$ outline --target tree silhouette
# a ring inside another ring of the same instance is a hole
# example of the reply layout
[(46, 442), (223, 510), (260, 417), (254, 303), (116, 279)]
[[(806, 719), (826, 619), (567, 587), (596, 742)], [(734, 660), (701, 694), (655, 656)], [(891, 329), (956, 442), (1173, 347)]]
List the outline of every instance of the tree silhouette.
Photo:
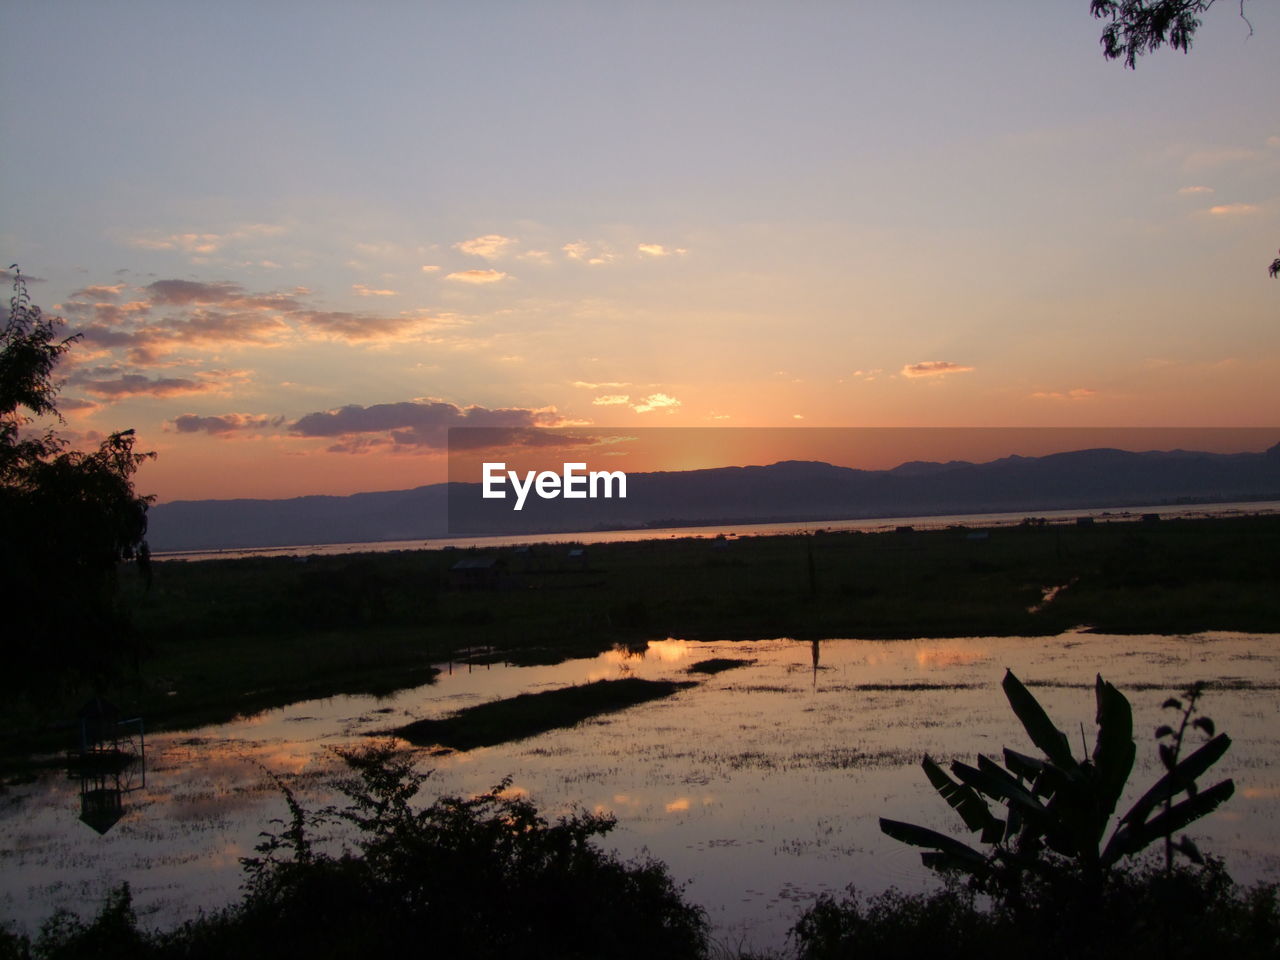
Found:
[[(1195, 34), (1201, 25), (1198, 15), (1207, 12), (1217, 0), (1091, 0), (1091, 13), (1095, 18), (1109, 20), (1100, 40), (1107, 59), (1124, 59), (1127, 68), (1135, 69), (1138, 56), (1154, 51), (1167, 44), (1174, 49), (1188, 52)], [(1244, 14), (1244, 0), (1239, 0), (1240, 17), (1248, 24)]]
[[(1106, 59), (1123, 59), (1126, 67), (1136, 69), (1137, 57), (1167, 45), (1176, 50), (1189, 51), (1194, 37), (1202, 22), (1197, 16), (1208, 11), (1218, 0), (1091, 0), (1090, 9), (1094, 18), (1109, 20), (1100, 39)], [(1280, 277), (1280, 258), (1273, 260), (1268, 269), (1271, 278)], [(1239, 0), (1239, 16), (1247, 25), (1252, 36), (1252, 27), (1244, 13), (1245, 0)]]
[(140, 463), (155, 454), (134, 452), (135, 435), (131, 429), (112, 434), (93, 452), (75, 451), (50, 428), (35, 430), (36, 417), (53, 417), (62, 422), (56, 403), (58, 387), (53, 378), (54, 368), (78, 337), (59, 338), (60, 319), (46, 317), (30, 300), (23, 275), (14, 267), (12, 295), (0, 339), (0, 571), (10, 601), (1, 617), (7, 686), (22, 686), (35, 680), (76, 676), (89, 680), (101, 679), (124, 646), (129, 629), (116, 598), (116, 568), (120, 560), (135, 557), (143, 546), (149, 497), (138, 497), (131, 481)]

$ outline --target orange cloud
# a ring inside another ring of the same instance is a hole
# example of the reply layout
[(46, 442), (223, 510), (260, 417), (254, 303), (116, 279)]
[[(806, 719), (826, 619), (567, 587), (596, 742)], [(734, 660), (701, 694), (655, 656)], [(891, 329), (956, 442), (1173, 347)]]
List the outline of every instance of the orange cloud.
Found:
[(454, 248), (464, 253), (490, 260), (498, 259), (506, 253), (507, 248), (517, 243), (515, 239), (496, 234), (491, 234), (455, 243)]
[(1259, 212), (1260, 208), (1256, 205), (1243, 203), (1234, 203), (1232, 204), (1217, 205), (1208, 209), (1207, 213), (1213, 216), (1232, 216), (1249, 215)]
[(664, 409), (670, 412), (683, 404), (678, 399), (663, 393), (653, 393), (636, 404), (631, 408), (638, 413), (644, 413)]
[(957, 373), (972, 372), (975, 368), (948, 361), (924, 361), (905, 365), (900, 373), (907, 378), (919, 378), (941, 376)]
[(476, 285), (480, 285), (498, 282), (506, 278), (509, 274), (491, 269), (473, 269), (448, 274), (444, 279)]

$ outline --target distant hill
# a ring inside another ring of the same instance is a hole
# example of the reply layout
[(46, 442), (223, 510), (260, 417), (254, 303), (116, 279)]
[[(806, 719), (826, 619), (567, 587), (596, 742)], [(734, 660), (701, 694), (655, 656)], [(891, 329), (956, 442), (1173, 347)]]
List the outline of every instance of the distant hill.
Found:
[(629, 474), (627, 500), (539, 500), (531, 496), (521, 512), (512, 511), (510, 501), (482, 500), (479, 484), (437, 484), (409, 490), (273, 500), (177, 501), (151, 509), (149, 540), (154, 550), (187, 550), (577, 531), (685, 524), (835, 519), (1129, 506), (1175, 502), (1280, 498), (1280, 447), (1279, 443), (1263, 453), (1219, 454), (1176, 450), (1136, 453), (1113, 449), (1093, 449), (1035, 457), (1014, 456), (982, 464), (911, 462), (886, 471), (864, 471), (818, 462), (784, 461), (772, 465)]

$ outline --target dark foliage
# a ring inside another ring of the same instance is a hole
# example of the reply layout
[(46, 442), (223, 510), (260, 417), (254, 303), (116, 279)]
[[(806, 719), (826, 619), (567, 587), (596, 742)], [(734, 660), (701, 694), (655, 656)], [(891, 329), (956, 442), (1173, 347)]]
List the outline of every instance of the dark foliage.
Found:
[(5, 649), (9, 679), (27, 685), (42, 679), (95, 678), (102, 676), (127, 643), (127, 623), (116, 600), (116, 567), (120, 560), (132, 557), (142, 548), (149, 498), (136, 496), (132, 480), (139, 463), (154, 455), (135, 453), (133, 430), (112, 434), (92, 453), (71, 450), (52, 430), (33, 431), (33, 418), (57, 416), (54, 367), (76, 338), (58, 339), (59, 320), (46, 317), (31, 303), (21, 273), (17, 273), (0, 344), (0, 573), (9, 595), (23, 599), (6, 610)]
[(803, 916), (792, 931), (800, 960), (894, 960), (926, 956), (939, 960), (974, 957), (997, 960), (1035, 956), (1055, 960), (1167, 960), (1184, 957), (1229, 956), (1236, 960), (1263, 960), (1280, 952), (1280, 889), (1275, 883), (1243, 888), (1233, 883), (1220, 861), (1210, 859), (1204, 865), (1179, 867), (1169, 874), (1162, 866), (1150, 865), (1119, 871), (1105, 898), (1094, 901), (1074, 900), (1059, 887), (1041, 880), (1030, 883), (1018, 908), (1000, 901), (983, 906), (971, 891), (952, 885), (932, 893), (911, 895), (894, 890), (865, 899), (853, 891), (841, 901), (825, 896)]
[[(612, 829), (614, 819), (583, 812), (549, 823), (529, 801), (507, 793), (508, 781), (474, 798), (443, 797), (420, 809), (413, 804), (427, 776), (388, 746), (343, 755), (356, 774), (340, 786), (350, 802), (344, 809), (316, 816), (307, 812), (285, 788), (291, 818), (263, 838), (256, 858), (245, 861), (248, 878), (242, 903), (160, 935), (138, 932), (124, 887), (112, 895), (99, 917), (86, 923), (62, 914), (46, 925), (33, 947), (36, 957), (99, 956), (149, 958), (398, 958), (412, 956), (514, 960), (696, 958), (706, 955), (704, 912), (686, 903), (661, 862), (624, 862), (599, 850), (592, 841)], [(355, 829), (355, 849), (335, 855), (322, 851), (315, 829), (334, 820)], [(30, 945), (10, 935), (6, 944), (17, 957)]]
[[(1193, 685), (1178, 733), (1161, 726), (1156, 737), (1176, 736), (1174, 743), (1159, 744), (1166, 773), (1121, 816), (1106, 836), (1133, 765), (1136, 749), (1132, 735), (1132, 712), (1127, 698), (1098, 675), (1095, 683), (1097, 735), (1093, 753), (1079, 761), (1073, 756), (1067, 736), (1053, 724), (1037, 700), (1009, 670), (1002, 686), (1013, 710), (1043, 758), (1003, 749), (1003, 765), (981, 754), (976, 767), (957, 761), (950, 765), (951, 776), (927, 755), (921, 763), (930, 783), (990, 850), (986, 855), (948, 835), (919, 826), (881, 818), (881, 830), (898, 840), (929, 849), (921, 856), (925, 865), (943, 872), (968, 875), (972, 884), (1012, 910), (1024, 903), (1031, 884), (1049, 884), (1069, 902), (1095, 902), (1106, 896), (1118, 862), (1136, 855), (1158, 840), (1166, 840), (1166, 868), (1172, 873), (1173, 834), (1211, 812), (1234, 793), (1234, 783), (1228, 779), (1201, 790), (1197, 782), (1231, 746), (1226, 734), (1213, 735), (1213, 723), (1204, 717), (1194, 724), (1212, 738), (1187, 757), (1179, 756), (1187, 726), (1203, 685)], [(1184, 837), (1178, 849), (1197, 860), (1201, 856), (1193, 843)], [(1172, 699), (1165, 704), (1184, 711), (1180, 701)], [(1004, 816), (991, 812), (993, 802)]]
[[(1166, 45), (1176, 50), (1189, 51), (1194, 37), (1201, 24), (1199, 16), (1213, 6), (1216, 0), (1091, 0), (1091, 13), (1095, 18), (1108, 20), (1100, 41), (1107, 59), (1123, 59), (1127, 67), (1135, 69), (1137, 57)], [(1240, 7), (1242, 19), (1244, 5), (1242, 0)]]

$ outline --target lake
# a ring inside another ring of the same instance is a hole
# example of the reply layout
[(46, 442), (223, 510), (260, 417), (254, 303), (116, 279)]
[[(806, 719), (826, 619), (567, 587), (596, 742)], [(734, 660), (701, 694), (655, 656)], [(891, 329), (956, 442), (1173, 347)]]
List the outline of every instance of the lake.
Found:
[[(907, 524), (917, 529), (943, 529), (955, 526), (986, 528), (1018, 525), (1029, 515), (1025, 512), (886, 517), (857, 519), (773, 522), (589, 531), (513, 536), (473, 537), (316, 544), (187, 551), (158, 551), (154, 555), (155, 560), (198, 560), (277, 556), (318, 555), (322, 556), (431, 549), (491, 549), (528, 544), (611, 543), (689, 537), (746, 536), (769, 536), (830, 531), (886, 532)], [(1068, 524), (1087, 516), (1098, 522), (1132, 522), (1153, 514), (1166, 519), (1272, 515), (1280, 511), (1280, 501), (1244, 501), (1195, 505), (1173, 504), (1116, 507), (1109, 509), (1070, 509), (1038, 511), (1033, 514), (1051, 524)]]
[[(920, 755), (972, 761), (978, 751), (997, 755), (1003, 745), (1034, 753), (998, 686), (1007, 666), (1029, 685), (1080, 754), (1081, 725), (1092, 749), (1095, 673), (1115, 683), (1133, 702), (1138, 758), (1125, 798), (1131, 803), (1159, 774), (1152, 730), (1172, 717), (1160, 704), (1194, 679), (1213, 682), (1201, 706), (1235, 743), (1201, 786), (1231, 776), (1236, 796), (1189, 831), (1207, 853), (1223, 856), (1238, 881), (1280, 880), (1280, 724), (1280, 636), (1219, 633), (1173, 637), (1070, 634), (1049, 638), (696, 642), (653, 640), (642, 653), (619, 650), (551, 666), (443, 664), (437, 682), (385, 698), (347, 697), (310, 701), (201, 730), (148, 735), (146, 771), (126, 774), (120, 819), (102, 835), (81, 820), (81, 781), (53, 771), (0, 795), (0, 914), (33, 931), (56, 906), (91, 913), (110, 885), (129, 880), (143, 924), (164, 927), (238, 897), (241, 857), (250, 854), (270, 819), (288, 816), (276, 776), (313, 809), (334, 801), (329, 782), (344, 769), (331, 748), (366, 741), (366, 734), (497, 698), (605, 678), (701, 679), (697, 687), (577, 726), (498, 746), (436, 756), (420, 752), (428, 792), (471, 794), (507, 777), (549, 817), (580, 808), (616, 814), (619, 826), (602, 843), (628, 856), (647, 853), (664, 860), (691, 900), (707, 908), (717, 939), (733, 947), (781, 947), (798, 913), (822, 892), (925, 887), (935, 882), (914, 851), (880, 834), (876, 818), (883, 815), (953, 832), (959, 823), (919, 770)], [(708, 677), (686, 674), (689, 664), (711, 657), (749, 658), (755, 663)]]

